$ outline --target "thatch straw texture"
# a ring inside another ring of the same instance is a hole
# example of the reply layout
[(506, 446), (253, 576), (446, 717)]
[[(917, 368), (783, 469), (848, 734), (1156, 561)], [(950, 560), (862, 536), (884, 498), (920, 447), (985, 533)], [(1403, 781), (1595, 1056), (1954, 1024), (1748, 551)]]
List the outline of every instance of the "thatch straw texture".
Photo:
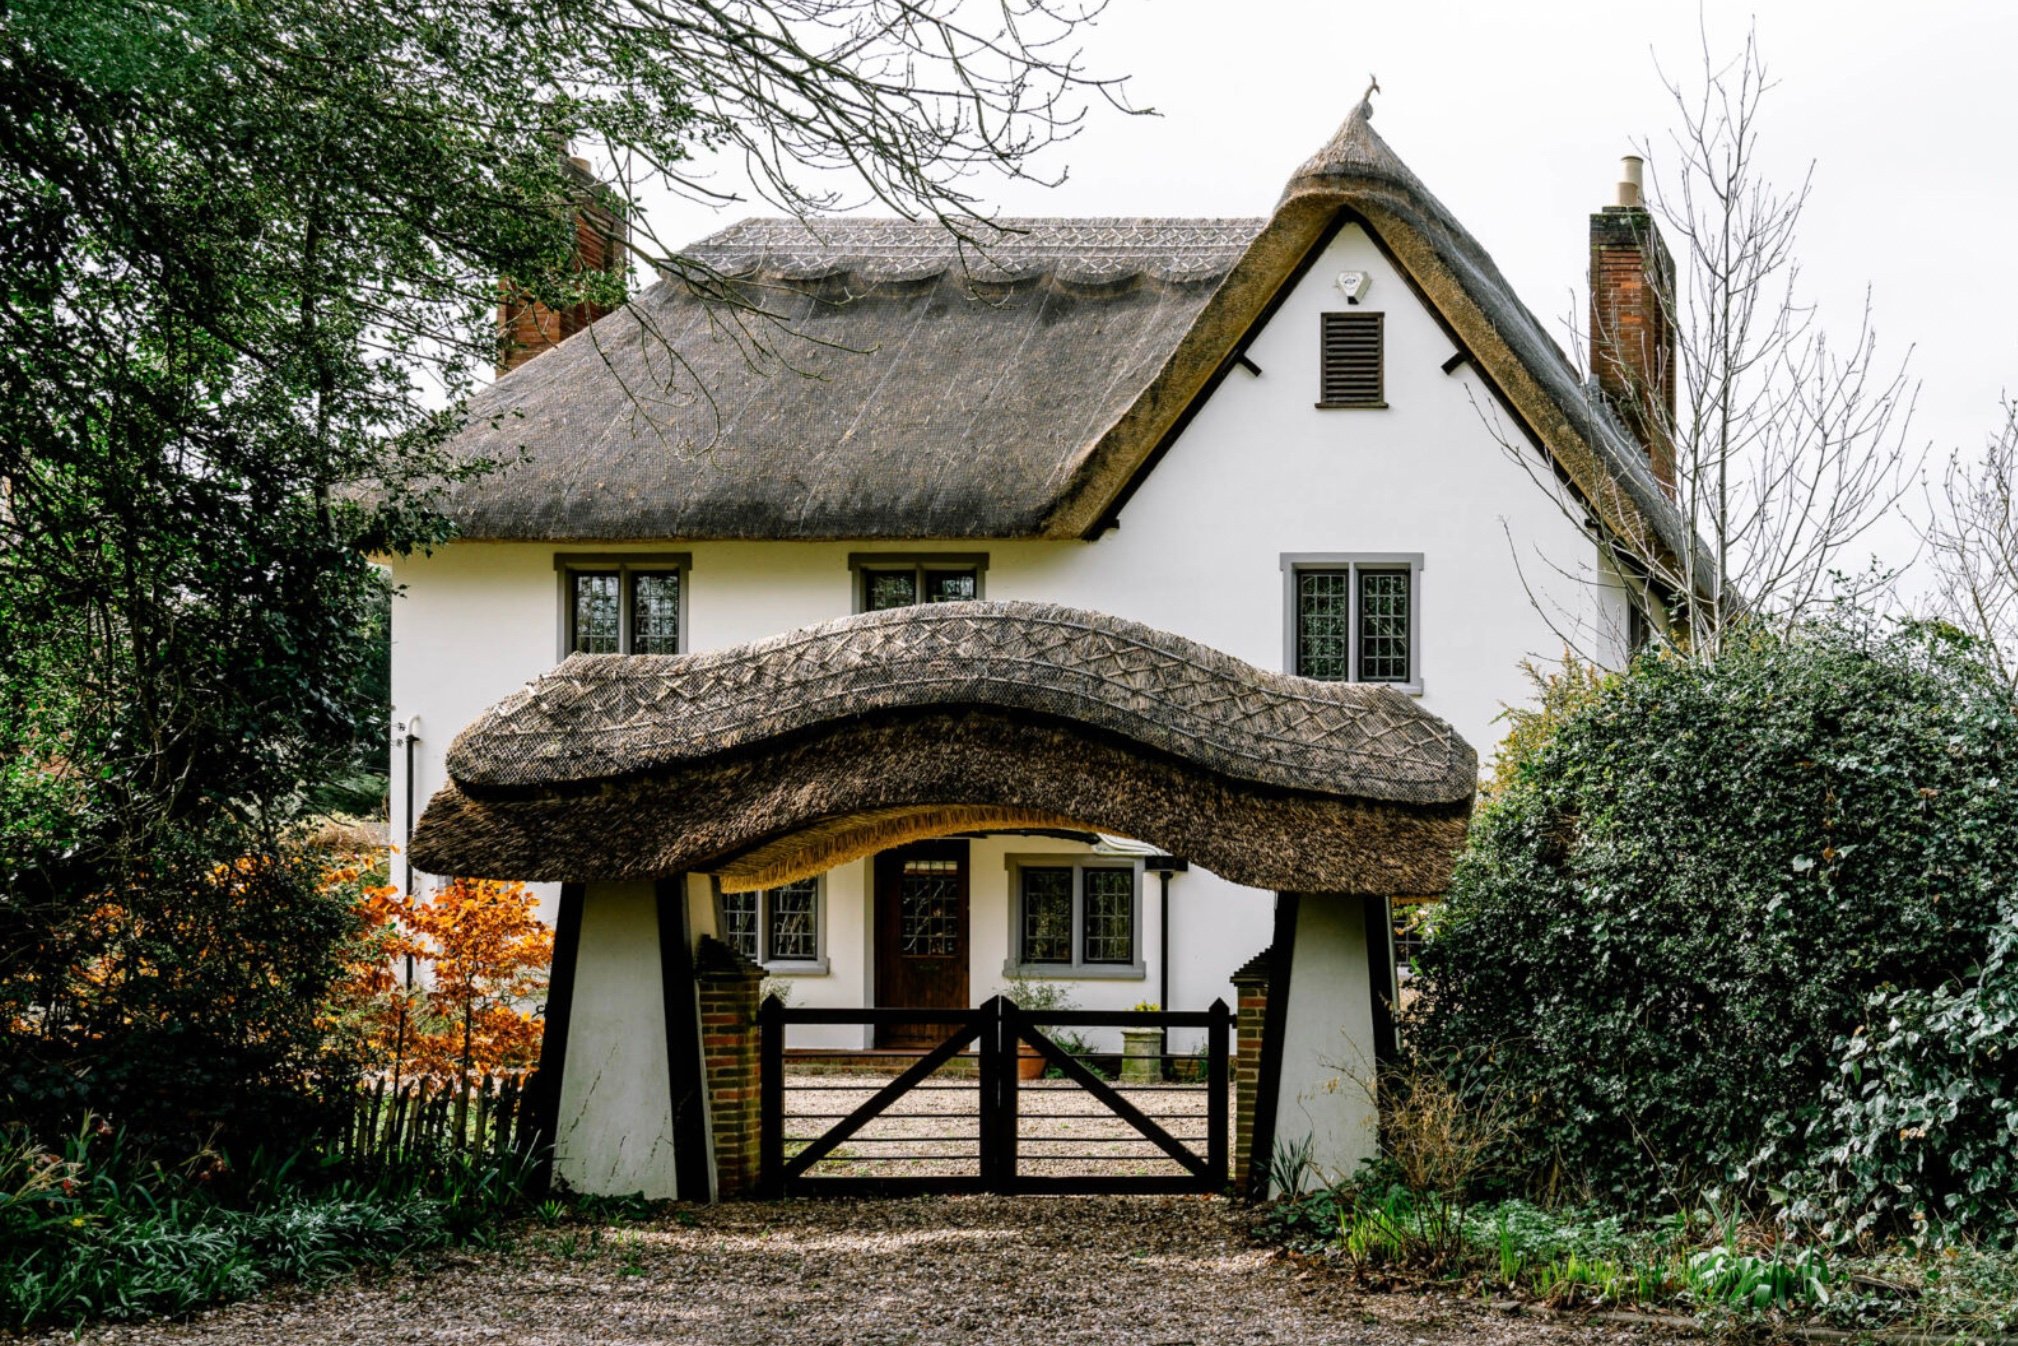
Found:
[(794, 221), (749, 221), (688, 248), (687, 258), (721, 272), (752, 313), (736, 314), (675, 279), (660, 281), (625, 308), (499, 380), (476, 397), (454, 453), (508, 465), (491, 476), (448, 487), (442, 505), (466, 539), (860, 538), (1036, 536), (1056, 496), (1061, 465), (1103, 431), (1140, 394), (1261, 221), (1008, 220), (982, 251), (962, 256), (943, 229), (896, 220), (823, 220), (816, 235)]
[(451, 784), (432, 801), (412, 840), (415, 862), (428, 871), (530, 879), (614, 879), (713, 869), (730, 888), (768, 886), (920, 837), (995, 827), (1064, 827), (1120, 833), (1163, 847), (1239, 883), (1296, 890), (1409, 894), (1441, 892), (1471, 807), (1477, 757), (1449, 726), (1392, 689), (1314, 682), (1260, 670), (1193, 642), (1105, 615), (1040, 604), (979, 602), (902, 609), (850, 618), (734, 649), (676, 658), (577, 656), (485, 714), (450, 749)]

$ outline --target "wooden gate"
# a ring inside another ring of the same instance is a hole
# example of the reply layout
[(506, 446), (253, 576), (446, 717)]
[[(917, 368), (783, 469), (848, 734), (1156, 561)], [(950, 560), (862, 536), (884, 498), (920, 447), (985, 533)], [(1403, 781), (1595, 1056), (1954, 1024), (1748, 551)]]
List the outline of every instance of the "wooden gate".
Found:
[[(914, 1008), (840, 1009), (786, 1007), (773, 996), (759, 1010), (761, 1102), (761, 1192), (773, 1196), (844, 1192), (1213, 1193), (1227, 1187), (1231, 1108), (1229, 1058), (1233, 1017), (1222, 1000), (1205, 1011), (1025, 1011), (999, 996), (974, 1009)], [(830, 1049), (784, 1051), (789, 1025), (930, 1026), (932, 1039), (913, 1051)], [(1074, 1050), (1081, 1029), (1154, 1030), (1157, 1050), (1117, 1054)], [(1204, 1035), (1197, 1051), (1171, 1052), (1167, 1044), (1171, 1029)]]

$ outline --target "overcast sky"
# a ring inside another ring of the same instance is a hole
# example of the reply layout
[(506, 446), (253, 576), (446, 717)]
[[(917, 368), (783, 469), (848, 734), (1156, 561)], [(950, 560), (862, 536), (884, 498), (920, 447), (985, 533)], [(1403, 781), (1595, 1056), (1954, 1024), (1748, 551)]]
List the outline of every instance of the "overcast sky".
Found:
[[(1374, 124), (1391, 146), (1484, 244), (1530, 306), (1566, 345), (1563, 320), (1581, 310), (1589, 212), (1611, 200), (1618, 159), (1638, 139), (1660, 149), (1674, 118), (1655, 61), (1686, 80), (1700, 75), (1697, 6), (1583, 0), (1354, 4), (1331, 0), (1116, 0), (1083, 43), (1092, 70), (1128, 74), (1133, 100), (1160, 115), (1131, 118), (1095, 107), (1078, 137), (1055, 151), (1049, 166), (1070, 176), (1059, 188), (1004, 182), (983, 191), (1011, 215), (1266, 215), (1293, 169), (1331, 135), (1374, 73), (1381, 82)], [(1883, 346), (1900, 353), (1910, 344), (1921, 391), (1915, 434), (1940, 460), (1955, 445), (1974, 451), (1992, 426), (2001, 391), (2018, 387), (2018, 274), (1999, 258), (2018, 213), (2018, 4), (1946, 0), (1909, 6), (1842, 0), (1750, 5), (1709, 2), (1701, 14), (1715, 52), (1736, 52), (1755, 13), (1760, 45), (1778, 83), (1764, 118), (1765, 151), (1775, 178), (1792, 181), (1814, 161), (1814, 189), (1802, 228), (1804, 275), (1823, 312), (1851, 322), (1869, 284)], [(650, 207), (654, 229), (666, 240), (701, 237), (744, 215), (776, 213), (760, 202), (715, 211), (671, 198)], [(1884, 543), (1895, 556), (1912, 549), (1904, 528)]]

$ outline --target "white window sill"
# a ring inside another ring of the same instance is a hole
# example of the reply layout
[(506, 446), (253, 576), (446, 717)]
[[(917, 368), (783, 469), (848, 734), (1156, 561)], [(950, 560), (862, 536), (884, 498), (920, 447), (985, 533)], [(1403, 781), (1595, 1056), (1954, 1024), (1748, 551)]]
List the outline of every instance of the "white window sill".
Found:
[(1145, 980), (1148, 974), (1144, 964), (1022, 964), (1011, 961), (1004, 964), (1004, 977), (1033, 981), (1109, 980)]
[(779, 960), (762, 963), (763, 972), (771, 976), (801, 976), (810, 977), (830, 975), (830, 962), (825, 957), (815, 960)]

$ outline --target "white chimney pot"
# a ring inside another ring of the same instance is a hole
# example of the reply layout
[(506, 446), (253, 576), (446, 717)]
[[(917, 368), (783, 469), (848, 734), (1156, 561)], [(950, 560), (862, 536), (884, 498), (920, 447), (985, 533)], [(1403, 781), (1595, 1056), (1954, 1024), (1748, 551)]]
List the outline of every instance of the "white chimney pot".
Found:
[(1638, 208), (1644, 205), (1643, 180), (1643, 160), (1640, 156), (1628, 155), (1621, 159), (1621, 179), (1617, 185), (1617, 205)]

